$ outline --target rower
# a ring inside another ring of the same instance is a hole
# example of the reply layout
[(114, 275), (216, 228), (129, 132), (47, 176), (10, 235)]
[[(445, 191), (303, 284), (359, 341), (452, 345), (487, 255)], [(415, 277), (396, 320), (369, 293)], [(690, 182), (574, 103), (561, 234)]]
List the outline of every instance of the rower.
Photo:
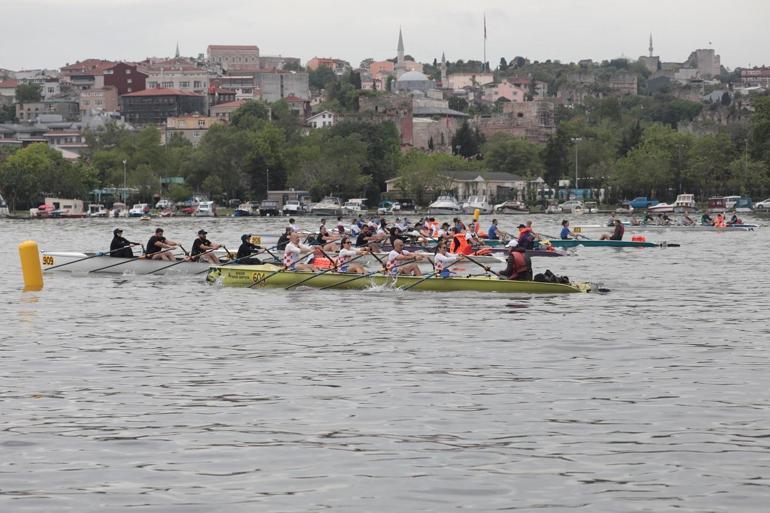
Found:
[(289, 241), (284, 250), (283, 264), (286, 269), (291, 271), (300, 270), (313, 270), (313, 266), (309, 264), (299, 262), (302, 255), (313, 252), (313, 246), (310, 246), (300, 243), (299, 234), (292, 231), (289, 236)]
[(447, 267), (457, 261), (466, 258), (461, 254), (447, 254), (447, 242), (443, 239), (439, 239), (434, 258), (434, 270), (441, 278), (449, 278), (453, 273)]
[(492, 240), (497, 240), (499, 239), (498, 232), (498, 221), (497, 219), (493, 219), (491, 224), (487, 231), (487, 239)]
[(516, 248), (517, 247), (523, 248), (525, 250), (529, 250), (534, 249), (535, 241), (535, 236), (532, 230), (531, 226), (526, 226), (523, 224), (518, 225), (519, 233), (517, 244)]
[(350, 238), (346, 236), (341, 240), (341, 247), (337, 259), (337, 271), (344, 273), (350, 273), (365, 274), (366, 272), (365, 268), (361, 265), (357, 263), (350, 263), (351, 259), (369, 252), (367, 248), (361, 249), (354, 249)]
[(724, 217), (722, 213), (718, 213), (715, 220), (714, 221), (714, 226), (718, 228), (722, 228), (726, 227), (726, 225)]
[(206, 238), (207, 232), (202, 229), (197, 232), (197, 236), (193, 243), (190, 258), (193, 261), (203, 260), (204, 261), (213, 264), (219, 264), (220, 262), (218, 257), (211, 252), (214, 250), (219, 249), (221, 245), (212, 243)]
[(296, 230), (293, 230), (291, 226), (286, 227), (284, 232), (278, 239), (276, 245), (276, 249), (280, 250), (284, 250), (289, 241), (290, 235), (294, 231), (296, 234)]
[(507, 268), (497, 274), (502, 278), (510, 280), (531, 281), (533, 277), (531, 260), (523, 248), (516, 246), (511, 249), (507, 258)]
[(263, 264), (260, 259), (252, 256), (257, 253), (262, 249), (260, 246), (251, 243), (252, 234), (244, 234), (240, 237), (242, 242), (237, 252), (236, 259), (238, 264), (257, 265)]
[(714, 222), (707, 212), (703, 212), (705, 213), (701, 216), (701, 224), (704, 225), (709, 226), (713, 226)]
[(416, 263), (405, 263), (403, 262), (416, 260), (419, 261), (424, 259), (423, 255), (414, 254), (414, 255), (403, 249), (405, 243), (400, 239), (394, 240), (394, 249), (388, 253), (386, 269), (391, 276), (395, 277), (399, 274), (418, 276), (422, 274)]
[(571, 238), (577, 239), (578, 235), (569, 228), (569, 221), (566, 219), (564, 219), (561, 224), (562, 224), (562, 228), (560, 234), (560, 238), (563, 240), (567, 240)]
[(122, 229), (116, 228), (113, 232), (114, 237), (111, 242), (109, 255), (112, 257), (131, 258), (134, 256), (131, 246), (138, 245), (137, 243), (133, 243), (122, 237)]
[(296, 223), (295, 219), (294, 218), (290, 218), (289, 220), (289, 224), (288, 228), (289, 228), (293, 231), (300, 231), (299, 227)]
[(622, 240), (624, 233), (624, 227), (622, 223), (619, 219), (616, 219), (615, 222), (614, 230), (612, 234), (602, 234), (599, 240)]
[(150, 237), (146, 245), (145, 257), (156, 260), (163, 260), (174, 261), (175, 257), (171, 254), (171, 250), (178, 246), (177, 242), (168, 240), (164, 236), (164, 230), (161, 228), (157, 228), (154, 235)]
[(682, 224), (686, 226), (690, 226), (695, 224), (695, 221), (691, 218), (687, 212), (685, 212), (683, 216), (682, 223)]

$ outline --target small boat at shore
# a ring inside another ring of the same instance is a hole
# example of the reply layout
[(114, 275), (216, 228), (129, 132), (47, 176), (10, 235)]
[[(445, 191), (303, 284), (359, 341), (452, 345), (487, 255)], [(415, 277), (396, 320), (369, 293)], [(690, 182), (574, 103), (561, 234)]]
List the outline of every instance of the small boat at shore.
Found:
[(591, 286), (586, 283), (574, 283), (566, 284), (531, 281), (520, 281), (500, 279), (496, 276), (453, 277), (447, 278), (419, 276), (402, 276), (394, 277), (384, 274), (359, 275), (333, 272), (315, 273), (308, 271), (284, 271), (281, 267), (268, 264), (249, 266), (212, 266), (207, 275), (207, 281), (233, 287), (249, 287), (256, 288), (273, 287), (290, 288), (296, 286), (323, 288), (356, 289), (360, 290), (375, 287), (387, 287), (423, 291), (448, 292), (467, 292), (526, 293), (552, 294), (590, 292)]

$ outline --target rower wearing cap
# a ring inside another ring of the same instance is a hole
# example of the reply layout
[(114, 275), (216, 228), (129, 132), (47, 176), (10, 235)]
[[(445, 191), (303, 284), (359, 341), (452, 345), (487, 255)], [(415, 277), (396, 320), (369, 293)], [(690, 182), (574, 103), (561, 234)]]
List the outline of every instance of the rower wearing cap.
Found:
[(147, 242), (145, 250), (145, 257), (156, 260), (163, 260), (174, 261), (175, 257), (170, 251), (178, 246), (177, 242), (169, 240), (164, 237), (164, 230), (161, 228), (157, 228), (154, 235)]
[(535, 242), (535, 235), (532, 230), (531, 226), (525, 226), (523, 223), (518, 225), (519, 232), (518, 243), (516, 247), (524, 248), (524, 250), (533, 249)]
[(262, 249), (260, 246), (251, 243), (252, 234), (244, 234), (240, 237), (242, 242), (238, 249), (236, 257), (237, 263), (253, 265), (261, 265), (261, 260), (253, 256)]
[(129, 241), (122, 236), (122, 229), (116, 227), (113, 232), (114, 237), (111, 242), (109, 256), (113, 257), (130, 258), (134, 257), (131, 246), (138, 244)]
[(499, 272), (498, 275), (502, 278), (513, 280), (518, 280), (522, 281), (527, 280), (532, 280), (532, 266), (530, 257), (526, 255), (526, 250), (518, 246), (511, 248), (508, 258), (507, 259), (507, 266), (505, 270)]
[(219, 249), (221, 245), (212, 243), (206, 238), (207, 232), (202, 229), (197, 232), (198, 237), (193, 241), (190, 259), (194, 261), (201, 260), (214, 264), (219, 264), (220, 262), (217, 256), (212, 253), (213, 250)]

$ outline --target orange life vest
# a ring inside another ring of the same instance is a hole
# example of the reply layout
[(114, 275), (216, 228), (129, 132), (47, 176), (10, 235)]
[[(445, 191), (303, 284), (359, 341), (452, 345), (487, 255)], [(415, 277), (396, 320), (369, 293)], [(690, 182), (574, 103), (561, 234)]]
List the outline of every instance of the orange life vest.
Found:
[(450, 252), (454, 253), (458, 253), (466, 255), (470, 255), (473, 253), (473, 249), (466, 239), (464, 234), (458, 234), (460, 235), (455, 235), (452, 241)]
[(526, 261), (524, 252), (514, 251), (510, 253), (513, 260), (513, 270), (510, 279), (516, 279), (520, 275), (525, 273), (529, 271)]
[(315, 256), (312, 261), (312, 265), (317, 268), (322, 269), (330, 269), (334, 267), (333, 262), (329, 259), (323, 256)]

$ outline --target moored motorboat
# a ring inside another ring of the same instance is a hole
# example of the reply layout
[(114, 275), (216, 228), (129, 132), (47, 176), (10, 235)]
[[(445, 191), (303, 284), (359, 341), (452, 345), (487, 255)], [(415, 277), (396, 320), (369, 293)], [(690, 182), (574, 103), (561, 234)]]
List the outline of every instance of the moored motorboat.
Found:
[(269, 287), (291, 288), (298, 285), (318, 288), (365, 289), (373, 287), (388, 287), (418, 291), (454, 292), (463, 291), (510, 293), (534, 293), (551, 294), (589, 292), (592, 287), (586, 283), (573, 283), (567, 284), (527, 281), (506, 280), (491, 276), (455, 277), (446, 278), (422, 276), (393, 276), (382, 274), (359, 275), (333, 272), (315, 273), (308, 271), (285, 271), (280, 267), (268, 264), (251, 266), (212, 266), (207, 275), (207, 281), (214, 283), (220, 283), (225, 286), (258, 288)]
[(462, 209), (460, 205), (453, 196), (445, 195), (437, 197), (437, 200), (430, 204), (428, 208), (428, 215), (437, 215), (458, 214), (462, 212)]
[(327, 196), (319, 202), (312, 205), (311, 210), (312, 215), (331, 217), (335, 217), (343, 215), (343, 208), (340, 199), (332, 196)]

